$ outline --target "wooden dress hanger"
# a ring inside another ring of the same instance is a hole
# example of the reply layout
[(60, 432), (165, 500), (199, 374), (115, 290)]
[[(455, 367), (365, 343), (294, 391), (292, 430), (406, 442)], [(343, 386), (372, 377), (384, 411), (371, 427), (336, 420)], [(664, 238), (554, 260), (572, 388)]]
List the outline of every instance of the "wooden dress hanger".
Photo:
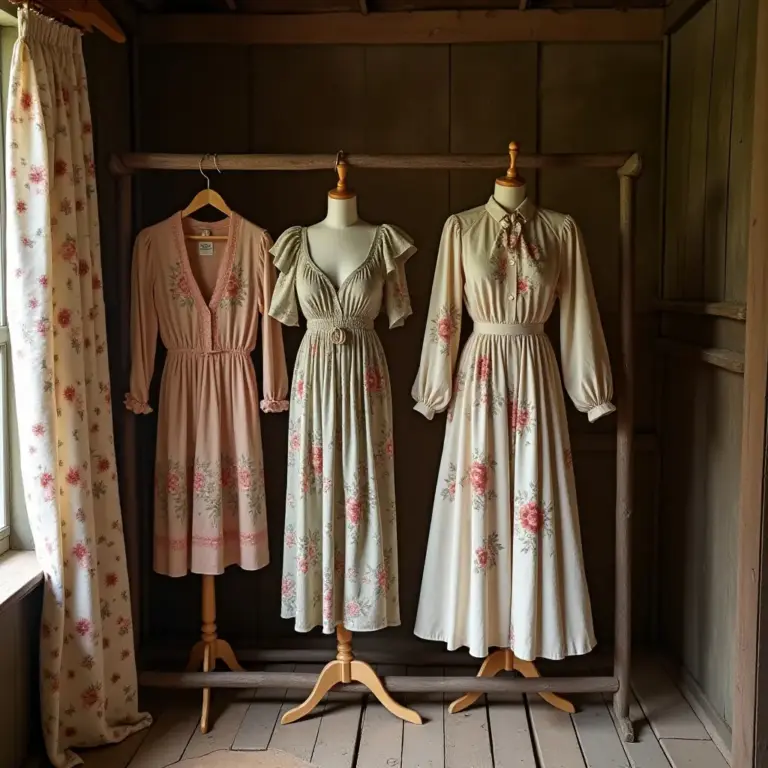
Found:
[[(212, 207), (231, 219), (232, 211), (223, 198), (216, 190), (211, 189), (210, 178), (203, 170), (202, 165), (205, 159), (209, 157), (206, 153), (199, 161), (199, 171), (206, 180), (206, 189), (199, 191), (188, 205), (181, 213), (182, 220), (206, 206)], [(228, 235), (214, 235), (209, 231), (206, 233), (185, 235), (185, 239), (196, 241), (202, 240), (209, 241), (228, 241)], [(221, 174), (216, 154), (212, 155), (215, 169)]]

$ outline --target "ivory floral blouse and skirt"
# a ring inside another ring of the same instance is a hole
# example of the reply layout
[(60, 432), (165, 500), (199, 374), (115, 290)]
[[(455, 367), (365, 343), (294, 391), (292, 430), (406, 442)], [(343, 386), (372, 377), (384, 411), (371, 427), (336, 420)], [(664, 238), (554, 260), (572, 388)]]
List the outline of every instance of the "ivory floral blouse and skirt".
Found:
[(299, 325), (299, 306), (307, 321), (307, 330), (297, 355), (291, 390), (281, 616), (295, 619), (295, 630), (304, 632), (320, 625), (324, 633), (332, 633), (339, 623), (352, 631), (369, 631), (400, 623), (399, 608), (391, 393), (387, 364), (373, 321), (385, 306), (391, 328), (399, 326), (412, 313), (403, 265), (416, 250), (409, 239), (390, 225), (378, 226), (368, 255), (337, 289), (311, 258), (306, 229), (295, 226), (283, 233), (272, 250), (279, 275), (269, 314), (287, 325)]
[[(589, 652), (595, 644), (589, 597), (584, 572), (572, 461), (561, 380), (554, 351), (542, 328), (559, 297), (564, 385), (577, 408), (593, 420), (614, 410), (609, 360), (581, 235), (571, 217), (535, 207), (528, 199), (510, 216), (492, 197), (487, 205), (450, 217), (444, 226), (420, 368), (413, 390), (417, 410), (429, 418), (447, 408), (447, 425), (415, 631), (421, 638), (445, 641), (450, 650), (466, 645), (473, 656), (486, 657), (491, 647), (510, 648), (519, 659), (557, 658)], [(458, 353), (463, 299), (475, 326), (452, 378)]]
[[(266, 316), (275, 282), (275, 271), (268, 253), (272, 243), (268, 233), (234, 213), (229, 220), (210, 223), (176, 215), (141, 232), (136, 241), (133, 260), (132, 307), (132, 372), (126, 406), (136, 414), (149, 413), (148, 392), (153, 372), (158, 331), (168, 353), (161, 382), (155, 474), (154, 569), (169, 576), (185, 576), (189, 570), (203, 574), (219, 574), (232, 563), (253, 571), (265, 566), (269, 560), (257, 382), (251, 358), (257, 340), (259, 313), (263, 313), (262, 332), (264, 395), (262, 411), (286, 411), (288, 383), (280, 325)], [(226, 242), (214, 241), (212, 254), (184, 235), (199, 234), (204, 230), (227, 235)]]

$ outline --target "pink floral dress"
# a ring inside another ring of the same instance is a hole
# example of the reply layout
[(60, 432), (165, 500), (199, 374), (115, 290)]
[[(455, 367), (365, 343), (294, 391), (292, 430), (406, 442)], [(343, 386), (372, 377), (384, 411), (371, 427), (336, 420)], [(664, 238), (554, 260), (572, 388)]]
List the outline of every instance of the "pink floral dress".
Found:
[[(262, 454), (258, 412), (258, 389), (251, 357), (257, 338), (259, 313), (267, 313), (275, 281), (275, 271), (268, 253), (273, 242), (265, 231), (234, 213), (230, 219), (211, 224), (176, 215), (141, 232), (136, 240), (133, 262), (132, 309), (132, 364), (130, 390), (125, 405), (136, 414), (149, 413), (148, 394), (153, 371), (158, 331), (168, 352), (161, 382), (155, 472), (154, 570), (175, 577), (188, 573), (219, 574), (232, 563), (253, 571), (269, 563)], [(287, 376), (280, 325), (265, 316), (262, 326), (263, 371), (265, 395), (260, 408), (270, 412), (287, 410)], [(188, 241), (184, 233), (199, 233), (228, 234), (227, 242)]]
[(299, 325), (299, 305), (308, 325), (298, 354), (292, 381), (281, 611), (283, 618), (294, 618), (296, 631), (308, 631), (317, 626), (331, 634), (339, 623), (354, 631), (369, 631), (400, 624), (398, 588), (391, 393), (386, 359), (373, 325), (384, 304), (391, 328), (400, 326), (412, 312), (403, 265), (416, 250), (409, 239), (390, 225), (379, 226), (367, 256), (337, 290), (312, 260), (305, 228), (295, 227), (283, 233), (272, 250), (280, 273), (269, 314), (287, 325)]
[[(419, 637), (447, 642), (449, 651), (465, 645), (474, 656), (484, 657), (491, 647), (510, 648), (520, 659), (558, 658), (590, 651), (594, 645), (591, 609), (584, 573), (574, 477), (562, 385), (555, 355), (543, 326), (559, 298), (563, 379), (572, 401), (592, 421), (613, 411), (611, 370), (581, 234), (570, 217), (534, 206), (528, 199), (510, 215), (492, 197), (487, 205), (450, 217), (443, 231), (420, 367), (413, 391), (417, 410), (428, 418), (447, 409), (447, 424), (415, 631)], [(463, 301), (474, 322), (473, 332), (464, 348), (455, 375)]]

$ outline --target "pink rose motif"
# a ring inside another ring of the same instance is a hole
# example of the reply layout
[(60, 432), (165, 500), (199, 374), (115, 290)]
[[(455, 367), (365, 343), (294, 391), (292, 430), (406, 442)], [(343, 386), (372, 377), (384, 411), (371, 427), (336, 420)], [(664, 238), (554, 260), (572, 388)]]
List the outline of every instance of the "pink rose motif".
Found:
[(309, 569), (309, 563), (308, 558), (304, 557), (299, 557), (301, 558), (297, 558), (297, 568), (302, 574), (306, 574)]
[(518, 406), (517, 413), (517, 430), (523, 430), (529, 425), (530, 421), (530, 413), (528, 409), (522, 406)]
[(79, 620), (76, 624), (76, 630), (79, 635), (85, 637), (90, 633), (91, 629), (91, 623), (88, 619), (84, 618)]
[(303, 399), (305, 391), (305, 387), (303, 379), (299, 379), (296, 384), (296, 394), (299, 399)]
[(66, 481), (71, 485), (78, 485), (81, 481), (81, 473), (79, 468), (73, 466), (69, 468), (69, 469), (66, 475)]
[(185, 275), (182, 274), (179, 278), (177, 284), (177, 288), (179, 292), (183, 296), (190, 296), (190, 290), (189, 283)]
[(351, 600), (346, 603), (345, 609), (345, 615), (351, 618), (358, 618), (361, 614), (361, 609), (359, 603), (355, 600)]
[(517, 290), (519, 294), (524, 294), (528, 292), (530, 287), (530, 284), (527, 278), (522, 277), (517, 280)]
[(72, 554), (77, 560), (81, 567), (87, 567), (90, 559), (90, 554), (86, 545), (82, 542), (77, 542), (72, 549)]
[(76, 242), (72, 236), (68, 236), (64, 243), (61, 245), (60, 254), (63, 259), (67, 261), (72, 261), (78, 258)]
[(318, 445), (312, 447), (311, 458), (312, 467), (316, 475), (322, 475), (323, 467), (323, 450), (322, 446), (316, 446)]
[(32, 430), (33, 436), (40, 437), (44, 435), (46, 430), (44, 425), (41, 423), (37, 423), (33, 425)]
[(359, 499), (355, 498), (351, 498), (347, 500), (345, 507), (346, 511), (346, 517), (349, 523), (356, 526), (360, 523), (362, 515), (362, 506)]
[(250, 469), (243, 467), (238, 470), (238, 484), (240, 489), (246, 491), (250, 489), (252, 484), (252, 475)]
[(387, 456), (392, 457), (394, 452), (393, 441), (390, 437), (385, 444), (385, 452)]
[(200, 493), (204, 490), (205, 486), (205, 479), (204, 474), (200, 471), (195, 471), (193, 481), (193, 488), (196, 493)]
[(377, 582), (377, 586), (385, 591), (388, 590), (389, 584), (389, 574), (387, 568), (382, 566), (378, 570), (376, 576)]
[(296, 543), (296, 539), (294, 531), (290, 531), (285, 534), (284, 541), (286, 547), (290, 549), (294, 547)]
[(520, 507), (519, 512), (519, 518), (521, 526), (527, 531), (533, 534), (537, 534), (543, 526), (544, 522), (544, 512), (540, 505), (535, 501), (530, 501)]
[(365, 388), (367, 392), (376, 393), (381, 392), (383, 387), (383, 378), (381, 372), (377, 367), (372, 365), (366, 368), (365, 375)]
[(59, 311), (57, 317), (58, 324), (63, 328), (70, 327), (72, 314), (70, 309), (63, 308)]
[(298, 432), (294, 432), (290, 434), (289, 443), (289, 447), (292, 452), (299, 452), (301, 443)]
[(226, 296), (232, 299), (237, 298), (240, 291), (240, 282), (236, 276), (233, 275), (229, 277), (226, 288)]
[(174, 472), (169, 472), (167, 477), (167, 481), (166, 486), (168, 494), (173, 495), (177, 494), (180, 490), (181, 486), (181, 482), (178, 473)]
[(482, 381), (487, 381), (490, 375), (491, 365), (490, 358), (486, 356), (482, 356), (478, 358), (476, 365), (476, 377)]
[(456, 490), (456, 483), (457, 482), (453, 481), (448, 484), (448, 490), (451, 497), (455, 496)]
[(43, 472), (40, 476), (40, 483), (41, 487), (46, 488), (52, 485), (54, 479), (51, 473), (47, 472)]
[(453, 334), (454, 326), (450, 317), (442, 317), (437, 323), (437, 333), (440, 339), (445, 342), (449, 342)]
[(487, 549), (484, 547), (477, 548), (475, 553), (476, 557), (476, 561), (479, 568), (484, 569), (488, 566), (489, 555)]
[(488, 470), (486, 464), (480, 461), (476, 461), (471, 464), (469, 474), (470, 482), (474, 491), (478, 494), (485, 494), (487, 488), (488, 474)]
[(332, 617), (333, 609), (333, 594), (332, 590), (328, 589), (323, 592), (323, 615), (324, 619), (329, 619)]
[(284, 577), (281, 584), (281, 593), (283, 598), (290, 598), (294, 596), (295, 592), (295, 584), (293, 580), (289, 577)]

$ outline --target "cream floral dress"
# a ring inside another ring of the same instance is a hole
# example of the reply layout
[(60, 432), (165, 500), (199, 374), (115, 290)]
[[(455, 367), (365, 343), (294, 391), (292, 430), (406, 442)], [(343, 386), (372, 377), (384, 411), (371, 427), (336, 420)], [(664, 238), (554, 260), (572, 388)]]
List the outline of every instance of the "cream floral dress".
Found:
[[(260, 313), (264, 313), (262, 332), (264, 391), (261, 407), (265, 412), (287, 411), (288, 381), (280, 325), (266, 316), (275, 283), (275, 271), (268, 252), (272, 242), (267, 232), (233, 212), (230, 219), (210, 224), (176, 215), (139, 233), (134, 248), (132, 298), (132, 370), (126, 406), (136, 414), (151, 412), (148, 395), (153, 372), (158, 332), (168, 352), (161, 384), (155, 471), (154, 570), (170, 576), (184, 576), (189, 571), (212, 575), (235, 563), (248, 570), (257, 570), (269, 563), (258, 389), (251, 355), (256, 344)], [(204, 252), (197, 242), (186, 240), (185, 234), (199, 234), (206, 229), (227, 239), (213, 242), (213, 253)]]
[[(447, 408), (447, 425), (415, 631), (421, 638), (445, 641), (450, 650), (466, 645), (473, 656), (484, 657), (492, 647), (510, 648), (520, 659), (559, 658), (589, 652), (595, 644), (590, 603), (584, 574), (572, 460), (561, 381), (555, 355), (543, 327), (559, 297), (564, 385), (577, 408), (593, 420), (614, 410), (610, 366), (581, 235), (571, 217), (536, 207), (527, 200), (509, 216), (492, 197), (487, 205), (450, 217), (444, 226), (420, 368), (413, 390), (417, 410), (429, 418)], [(475, 325), (455, 373), (463, 297)]]
[(304, 632), (320, 625), (325, 633), (333, 633), (338, 623), (353, 631), (369, 631), (400, 624), (399, 607), (391, 394), (386, 358), (373, 325), (384, 304), (391, 329), (401, 325), (412, 312), (403, 266), (415, 250), (409, 238), (390, 225), (378, 226), (368, 255), (337, 290), (311, 258), (306, 229), (297, 226), (286, 231), (272, 249), (279, 276), (269, 314), (287, 325), (299, 325), (299, 306), (308, 324), (296, 361), (291, 390), (286, 516), (282, 589), (282, 618), (295, 618), (295, 630)]

